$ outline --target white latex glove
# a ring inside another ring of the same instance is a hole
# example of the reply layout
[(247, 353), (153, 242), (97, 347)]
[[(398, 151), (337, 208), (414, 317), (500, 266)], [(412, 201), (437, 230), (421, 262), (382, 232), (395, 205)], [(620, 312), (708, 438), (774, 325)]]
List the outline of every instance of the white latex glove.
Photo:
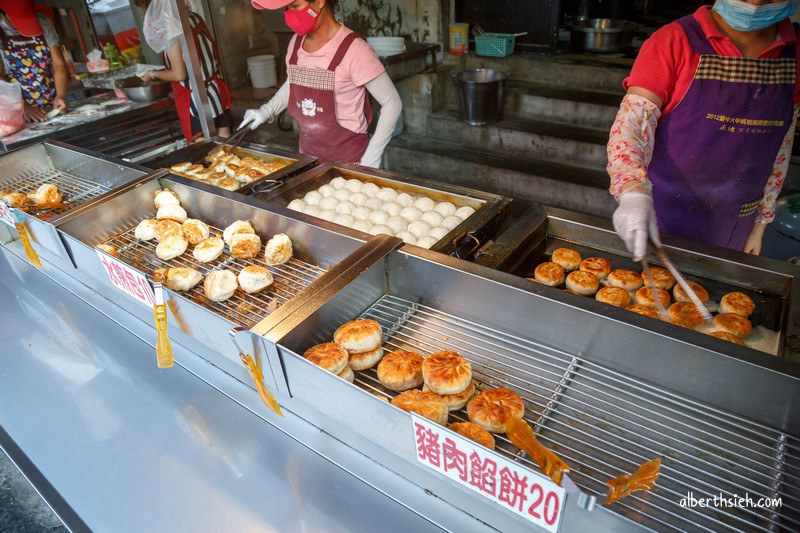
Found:
[(279, 113), (287, 108), (290, 91), (288, 80), (269, 101), (257, 109), (249, 109), (245, 111), (242, 123), (238, 126), (237, 130), (247, 126), (252, 130), (254, 130), (266, 122), (272, 123)]
[(614, 228), (633, 256), (633, 261), (640, 261), (647, 253), (648, 236), (656, 246), (661, 246), (652, 196), (648, 192), (628, 191), (620, 195), (618, 208), (614, 212), (612, 219)]

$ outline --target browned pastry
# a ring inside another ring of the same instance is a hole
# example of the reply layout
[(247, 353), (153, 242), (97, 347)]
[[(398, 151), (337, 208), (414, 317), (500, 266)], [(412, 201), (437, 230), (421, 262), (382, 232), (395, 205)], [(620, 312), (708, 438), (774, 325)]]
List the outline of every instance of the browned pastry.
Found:
[(224, 247), (224, 243), (222, 239), (218, 237), (209, 237), (196, 245), (193, 251), (193, 256), (198, 262), (207, 263), (215, 260), (223, 253)]
[[(455, 411), (461, 409), (466, 406), (467, 403), (476, 392), (474, 382), (471, 381), (469, 386), (461, 392), (454, 394), (440, 394), (448, 406), (449, 411)], [(422, 391), (430, 391), (428, 385), (424, 385)]]
[(187, 168), (184, 172), (189, 175), (196, 175), (199, 173), (204, 173), (206, 172), (206, 168), (201, 164), (195, 164)]
[(215, 183), (222, 179), (227, 179), (228, 175), (223, 171), (215, 171), (208, 176), (207, 179), (213, 183)]
[(15, 192), (10, 192), (2, 196), (3, 201), (10, 206), (17, 208), (26, 207), (30, 205), (30, 201), (26, 195), (21, 193)]
[(238, 287), (238, 283), (236, 275), (231, 270), (215, 270), (207, 273), (204, 283), (204, 294), (210, 300), (216, 302), (222, 302), (232, 297)]
[(349, 352), (359, 353), (372, 351), (381, 346), (382, 340), (382, 332), (380, 324), (377, 321), (369, 319), (361, 319), (347, 322), (339, 327), (335, 332), (333, 338), (334, 342)]
[(627, 307), (630, 303), (631, 298), (629, 292), (619, 287), (603, 287), (596, 293), (595, 298), (597, 301), (617, 307)]
[(736, 337), (744, 338), (750, 335), (752, 331), (752, 325), (749, 319), (737, 314), (731, 313), (725, 313), (715, 316), (713, 321), (715, 329), (723, 331), (738, 336)]
[(171, 290), (178, 291), (188, 291), (195, 287), (203, 278), (202, 274), (192, 268), (180, 267), (176, 267), (168, 269), (164, 276), (165, 285)]
[(693, 330), (695, 327), (693, 324), (682, 319), (670, 317), (668, 322), (674, 325)]
[(46, 183), (38, 187), (34, 193), (30, 195), (30, 199), (37, 205), (46, 204), (57, 204), (62, 201), (63, 197), (56, 186), (52, 184)]
[(318, 366), (328, 371), (338, 375), (344, 370), (348, 363), (348, 352), (335, 343), (330, 342), (310, 347), (303, 355), (303, 357)]
[(338, 374), (338, 378), (339, 377), (350, 383), (354, 383), (355, 375), (353, 371), (349, 365), (347, 365), (343, 371)]
[(266, 175), (263, 172), (257, 169), (251, 168), (242, 175), (237, 176), (238, 180), (243, 183), (249, 183), (256, 180), (260, 179)]
[(291, 239), (285, 234), (276, 234), (266, 242), (264, 253), (264, 262), (271, 266), (277, 266), (285, 263), (290, 260), (293, 254), (293, 245)]
[(352, 369), (358, 371), (362, 371), (371, 368), (380, 362), (384, 353), (382, 346), (378, 346), (376, 349), (360, 352), (356, 352), (348, 351), (349, 357), (349, 364)]
[(711, 333), (710, 332), (710, 336), (740, 345), (744, 345), (743, 340), (736, 336), (730, 333), (723, 331), (715, 331)]
[[(690, 288), (692, 288), (701, 302), (705, 302), (709, 299), (709, 295), (707, 291), (700, 285), (696, 283), (691, 281), (687, 281)], [(690, 298), (684, 290), (680, 285), (676, 285), (673, 291), (673, 295), (676, 301), (690, 301)]]
[(175, 258), (183, 254), (186, 250), (188, 246), (188, 241), (181, 235), (168, 237), (159, 242), (156, 248), (156, 256), (160, 259), (167, 261)]
[(449, 424), (449, 428), (462, 436), (488, 448), (494, 450), (495, 448), (495, 440), (492, 434), (479, 425), (471, 422), (458, 422)]
[(230, 246), (231, 238), (236, 234), (255, 234), (255, 231), (249, 221), (237, 220), (223, 230), (223, 241)]
[(697, 308), (693, 302), (676, 302), (669, 307), (669, 314), (671, 319), (681, 320), (691, 325), (692, 328), (695, 328), (704, 322), (701, 312)]
[(223, 173), (224, 177), (220, 179), (213, 181), (214, 185), (220, 188), (231, 191), (235, 191), (240, 188), (240, 184), (235, 178), (227, 177), (227, 175)]
[(467, 412), (470, 420), (478, 424), (488, 431), (494, 433), (506, 433), (508, 420), (512, 417), (521, 419), (524, 414), (524, 404), (521, 397), (516, 393), (506, 388), (496, 388), (484, 390), (480, 392), (470, 400), (467, 406)]
[(196, 245), (209, 237), (209, 227), (202, 221), (195, 219), (188, 219), (183, 222), (182, 229), (184, 236), (191, 245)]
[(550, 286), (557, 286), (563, 283), (565, 278), (564, 269), (559, 265), (553, 262), (544, 262), (536, 267), (534, 273), (535, 280), (543, 284)]
[[(651, 267), (650, 271), (652, 278), (652, 283), (658, 288), (668, 291), (672, 289), (676, 281), (673, 275), (666, 269), (658, 267)], [(641, 277), (645, 285), (650, 283), (645, 272), (642, 272)]]
[(653, 318), (659, 318), (657, 312), (651, 307), (645, 305), (637, 304), (626, 307), (626, 310), (639, 314)]
[(238, 259), (247, 259), (256, 257), (259, 253), (261, 248), (261, 240), (259, 236), (255, 234), (243, 234), (241, 233), (232, 235), (229, 246), (230, 250), (230, 255)]
[(580, 253), (574, 250), (567, 248), (559, 248), (554, 250), (551, 256), (551, 260), (562, 267), (566, 271), (572, 271), (578, 268), (582, 260)]
[(170, 166), (169, 168), (170, 171), (178, 173), (185, 173), (188, 169), (192, 167), (192, 163), (190, 162), (183, 162)]
[(581, 271), (590, 272), (594, 274), (600, 279), (605, 279), (611, 271), (611, 263), (606, 259), (598, 257), (591, 257), (585, 259), (581, 262), (579, 267)]
[(114, 246), (106, 244), (98, 244), (97, 247), (110, 255), (111, 255), (115, 257), (119, 257), (119, 254), (117, 250)]
[(748, 296), (741, 292), (732, 292), (723, 296), (720, 303), (720, 313), (731, 313), (738, 314), (745, 317), (749, 317), (755, 310), (755, 302)]
[(154, 228), (156, 240), (160, 242), (170, 237), (183, 236), (182, 224), (175, 221), (166, 219), (157, 221)]
[(391, 404), (407, 412), (414, 412), (432, 421), (442, 425), (447, 424), (448, 414), (448, 409), (444, 400), (438, 395), (431, 392), (424, 392), (417, 390), (409, 390), (398, 395), (391, 400)]
[(638, 272), (622, 269), (618, 269), (611, 272), (608, 276), (607, 281), (609, 286), (622, 288), (627, 291), (636, 291), (644, 285), (641, 277)]
[(377, 375), (379, 380), (383, 386), (390, 390), (397, 391), (402, 391), (414, 388), (419, 386), (423, 383), (422, 372), (423, 357), (418, 353), (407, 351), (395, 351), (386, 355), (381, 361), (377, 369)]
[(429, 355), (424, 359), (422, 367), (423, 380), (433, 393), (446, 395), (457, 394), (468, 388), (471, 383), (472, 375), (471, 364), (455, 352), (445, 350)]
[(567, 289), (577, 294), (587, 296), (591, 296), (598, 290), (599, 284), (599, 278), (593, 273), (580, 270), (571, 272), (566, 276), (566, 285)]
[(246, 267), (241, 270), (237, 278), (240, 288), (245, 292), (249, 294), (254, 294), (259, 292), (272, 284), (274, 280), (272, 274), (268, 268), (258, 265), (252, 265)]
[[(651, 307), (655, 307), (656, 303), (651, 287), (644, 286), (635, 293), (635, 300), (637, 304), (643, 305)], [(656, 289), (656, 294), (658, 294), (661, 301), (666, 308), (670, 303), (670, 297), (669, 293), (662, 289)]]

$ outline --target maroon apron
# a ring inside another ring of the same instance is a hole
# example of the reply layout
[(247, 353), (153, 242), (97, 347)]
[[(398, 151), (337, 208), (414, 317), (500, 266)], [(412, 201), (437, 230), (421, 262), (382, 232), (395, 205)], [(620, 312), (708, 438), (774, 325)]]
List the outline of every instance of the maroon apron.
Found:
[(23, 98), (28, 105), (44, 108), (51, 107), (56, 94), (50, 50), (46, 42), (43, 34), (31, 37), (20, 35), (8, 35), (0, 29), (3, 56), (9, 68), (5, 75), (7, 81), (20, 84), (22, 91)]
[[(298, 35), (295, 40), (295, 45), (290, 58), (288, 73), (290, 92), (288, 111), (298, 123), (300, 131), (299, 149), (301, 153), (317, 157), (322, 162), (339, 161), (359, 163), (369, 143), (368, 133), (356, 133), (340, 125), (336, 115), (335, 94), (335, 70), (342, 61), (353, 42), (360, 37), (352, 32), (342, 42), (327, 69), (307, 68), (297, 66), (298, 53), (303, 41)], [(369, 98), (365, 98), (365, 114), (369, 124), (372, 119)]]
[(660, 123), (656, 131), (654, 153), (647, 172), (653, 185), (654, 202), (661, 232), (732, 249), (741, 250), (753, 226), (766, 184), (773, 170), (774, 163), (788, 128), (793, 127), (793, 99), (796, 81), (795, 45), (785, 46), (781, 59), (763, 59), (718, 56), (694, 17), (688, 16), (677, 21), (685, 31), (692, 47), (701, 57), (691, 85), (680, 104)]

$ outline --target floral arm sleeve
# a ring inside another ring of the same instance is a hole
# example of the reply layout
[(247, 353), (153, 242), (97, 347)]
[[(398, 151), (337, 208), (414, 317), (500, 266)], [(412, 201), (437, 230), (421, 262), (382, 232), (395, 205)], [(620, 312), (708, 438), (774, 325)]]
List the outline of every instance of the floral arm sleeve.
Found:
[(775, 161), (772, 172), (764, 189), (763, 197), (760, 204), (756, 222), (763, 223), (771, 223), (774, 218), (776, 201), (785, 181), (790, 160), (795, 131), (795, 124), (797, 120), (800, 107), (795, 107), (794, 111), (793, 120), (786, 134)]
[(607, 149), (608, 159), (607, 170), (611, 180), (610, 192), (617, 200), (624, 184), (637, 180), (650, 189), (651, 185), (647, 177), (647, 169), (653, 154), (655, 132), (661, 112), (657, 105), (643, 96), (628, 93), (623, 99), (610, 133)]

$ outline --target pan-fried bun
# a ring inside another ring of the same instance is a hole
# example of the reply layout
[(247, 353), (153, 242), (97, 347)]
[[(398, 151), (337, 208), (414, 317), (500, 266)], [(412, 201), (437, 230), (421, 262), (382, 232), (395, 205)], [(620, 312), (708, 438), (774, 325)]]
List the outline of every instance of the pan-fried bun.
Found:
[[(643, 305), (651, 307), (655, 307), (656, 303), (651, 287), (646, 286), (639, 289), (635, 294), (635, 300), (637, 304)], [(663, 303), (664, 307), (668, 306), (670, 302), (670, 297), (669, 293), (662, 289), (656, 289), (656, 294), (658, 294), (662, 303)]]
[(711, 333), (710, 332), (710, 336), (740, 345), (744, 345), (744, 342), (737, 336), (727, 332), (723, 331), (715, 331)]
[(386, 355), (381, 361), (377, 368), (377, 376), (382, 385), (388, 389), (395, 391), (402, 391), (418, 387), (423, 384), (422, 369), (423, 359), (421, 355), (417, 353), (408, 351), (395, 351)]
[[(676, 281), (673, 275), (666, 269), (658, 267), (651, 267), (650, 271), (652, 278), (652, 283), (658, 288), (668, 291), (674, 287)], [(645, 272), (642, 272), (641, 277), (645, 285), (650, 283)]]
[(668, 321), (670, 323), (674, 325), (693, 330), (695, 327), (692, 323), (682, 319), (670, 317)]
[(630, 303), (631, 298), (629, 292), (619, 287), (604, 287), (599, 290), (595, 296), (595, 299), (600, 302), (605, 303), (617, 307), (627, 307)]
[(243, 233), (244, 234), (255, 234), (255, 231), (249, 221), (238, 220), (233, 223), (224, 229), (223, 234), (223, 238), (224, 242), (230, 246), (231, 242), (232, 235)]
[[(455, 394), (440, 395), (445, 401), (448, 406), (449, 411), (455, 411), (463, 408), (469, 400), (475, 394), (476, 390), (473, 382), (470, 382), (470, 385), (462, 392)], [(426, 385), (424, 385), (422, 391), (430, 391), (430, 388)]]
[(154, 219), (145, 219), (140, 222), (135, 229), (134, 235), (137, 240), (148, 241), (156, 238), (156, 231), (157, 221)]
[(160, 241), (156, 248), (156, 254), (158, 258), (166, 261), (173, 259), (183, 254), (186, 250), (188, 246), (188, 241), (181, 235), (177, 236), (172, 236)]
[(168, 269), (165, 276), (165, 284), (170, 290), (179, 291), (188, 291), (195, 287), (203, 278), (202, 274), (192, 268), (178, 267)]
[(578, 268), (582, 260), (580, 253), (574, 250), (567, 248), (559, 248), (554, 250), (551, 257), (551, 261), (561, 266), (566, 271), (572, 271)]
[(464, 437), (493, 450), (495, 449), (495, 440), (493, 436), (480, 425), (470, 422), (458, 422), (449, 424), (448, 428), (454, 431)]
[(594, 273), (578, 270), (579, 271), (570, 272), (566, 278), (566, 285), (567, 289), (575, 293), (587, 296), (591, 296), (598, 290), (599, 284), (599, 279)]
[(382, 340), (382, 332), (380, 324), (377, 321), (369, 319), (361, 319), (347, 322), (339, 327), (334, 334), (333, 341), (349, 352), (355, 352), (355, 353), (372, 351), (380, 347)]
[(192, 253), (194, 258), (199, 262), (206, 263), (216, 260), (222, 253), (224, 249), (224, 243), (222, 239), (218, 237), (209, 237), (196, 245)]
[(691, 325), (692, 329), (703, 323), (703, 317), (701, 313), (697, 308), (693, 302), (676, 302), (669, 307), (669, 314), (671, 319), (681, 320)]
[(304, 358), (324, 369), (337, 375), (343, 372), (348, 363), (348, 352), (335, 343), (330, 342), (310, 347), (303, 355)]
[(245, 267), (241, 270), (237, 278), (240, 288), (245, 292), (249, 294), (254, 294), (259, 292), (272, 284), (274, 280), (272, 275), (269, 269), (265, 267), (257, 265), (253, 265)]
[(229, 270), (214, 270), (207, 274), (204, 283), (204, 293), (208, 299), (217, 302), (222, 302), (232, 297), (238, 287), (238, 282), (235, 274)]
[(626, 310), (649, 317), (659, 319), (657, 312), (651, 307), (645, 305), (637, 304), (626, 307)]
[(353, 370), (360, 371), (371, 368), (380, 362), (384, 353), (382, 346), (378, 346), (376, 349), (362, 352), (354, 352), (348, 351), (349, 355), (349, 365)]
[(488, 431), (494, 433), (505, 433), (509, 418), (522, 418), (524, 414), (524, 403), (518, 394), (506, 388), (496, 388), (482, 391), (472, 398), (467, 405), (467, 412), (470, 420), (478, 424)]
[(436, 394), (431, 392), (424, 392), (417, 390), (410, 390), (400, 394), (392, 399), (391, 404), (407, 412), (414, 412), (434, 422), (444, 425), (447, 423), (448, 415), (448, 409), (444, 400)]
[(209, 237), (209, 229), (208, 225), (201, 221), (196, 219), (188, 219), (183, 222), (182, 228), (184, 236), (191, 245), (196, 245)]
[(534, 274), (536, 281), (549, 286), (557, 286), (564, 282), (564, 276), (565, 278), (564, 270), (561, 266), (553, 262), (544, 262), (536, 267)]
[(160, 242), (169, 237), (178, 236), (183, 236), (182, 224), (172, 220), (165, 219), (156, 221), (154, 229), (156, 240)]
[(593, 273), (600, 279), (605, 279), (611, 271), (611, 263), (606, 259), (598, 257), (591, 257), (583, 260), (579, 265), (580, 270)]
[(259, 253), (261, 248), (261, 240), (259, 236), (255, 234), (242, 234), (241, 233), (232, 235), (229, 245), (230, 255), (238, 259), (247, 259), (256, 257)]
[[(686, 280), (691, 289), (692, 288), (702, 303), (705, 302), (709, 299), (709, 295), (705, 288), (694, 282)], [(688, 295), (680, 285), (676, 285), (673, 291), (673, 295), (676, 301), (691, 301)]]
[(643, 282), (641, 276), (636, 272), (630, 270), (618, 269), (611, 272), (608, 276), (607, 281), (609, 286), (622, 288), (626, 291), (635, 291), (643, 286)]
[(472, 371), (470, 363), (455, 352), (445, 350), (427, 356), (423, 362), (422, 371), (424, 381), (431, 391), (437, 394), (456, 394), (468, 388), (471, 383)]
[(750, 335), (752, 331), (752, 325), (749, 319), (733, 313), (727, 313), (723, 314), (720, 314), (714, 317), (714, 328), (718, 331), (722, 331), (738, 336), (736, 337), (744, 338)]
[(349, 365), (346, 365), (344, 370), (338, 374), (337, 375), (341, 378), (353, 384), (355, 376), (353, 371), (350, 367)]
[(723, 296), (720, 303), (720, 313), (734, 313), (748, 318), (755, 310), (755, 302), (746, 294), (739, 292), (732, 292)]

